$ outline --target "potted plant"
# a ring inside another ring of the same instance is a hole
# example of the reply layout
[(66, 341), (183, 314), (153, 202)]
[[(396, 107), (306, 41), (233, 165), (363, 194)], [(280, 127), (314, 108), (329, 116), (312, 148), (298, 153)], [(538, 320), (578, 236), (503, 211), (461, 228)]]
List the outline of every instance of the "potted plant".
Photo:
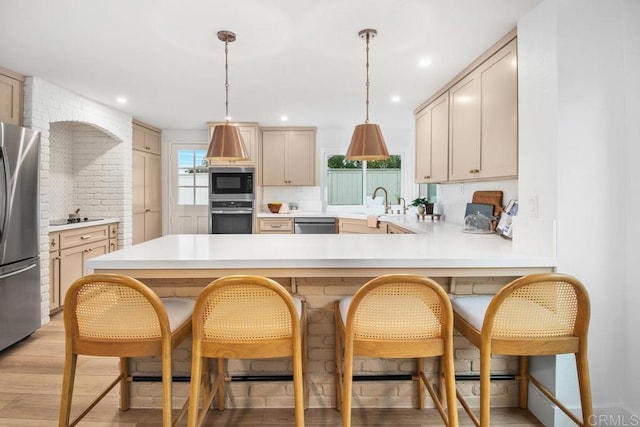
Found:
[(429, 202), (427, 198), (420, 197), (416, 197), (410, 204), (410, 206), (413, 206), (418, 208), (418, 214), (423, 215)]

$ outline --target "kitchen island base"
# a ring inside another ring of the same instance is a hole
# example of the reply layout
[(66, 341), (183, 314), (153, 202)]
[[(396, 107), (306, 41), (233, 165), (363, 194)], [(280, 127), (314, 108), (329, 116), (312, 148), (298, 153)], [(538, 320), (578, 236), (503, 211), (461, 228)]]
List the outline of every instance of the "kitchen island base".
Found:
[[(309, 408), (335, 408), (334, 318), (333, 305), (335, 301), (352, 294), (371, 278), (367, 277), (297, 277), (293, 278), (273, 278), (305, 301), (308, 309), (307, 370), (306, 382), (308, 388)], [(233, 381), (228, 387), (227, 408), (293, 408), (293, 383), (289, 381), (264, 382), (260, 381)], [(353, 381), (353, 407), (375, 407), (404, 408), (417, 407), (415, 382), (404, 380)], [(161, 408), (162, 397), (161, 384), (157, 382), (137, 381), (146, 377), (158, 377), (161, 366), (160, 360), (152, 358), (138, 358), (131, 361), (131, 371), (136, 380), (131, 385), (131, 407), (146, 408)], [(434, 278), (450, 295), (492, 294), (516, 277), (440, 277)], [(196, 297), (202, 288), (216, 277), (185, 277), (179, 278), (139, 278), (161, 296)], [(287, 359), (229, 360), (228, 373), (233, 376), (291, 375), (291, 361)], [(415, 361), (408, 359), (367, 359), (354, 360), (354, 375), (412, 375)], [(455, 351), (455, 369), (457, 375), (475, 374), (479, 373), (479, 351), (463, 337), (456, 334), (454, 341)], [(518, 406), (518, 383), (514, 380), (503, 380), (492, 384), (492, 406)], [(174, 374), (184, 380), (188, 380), (191, 363), (191, 342), (187, 339), (174, 353)], [(493, 374), (516, 375), (519, 367), (518, 358), (496, 356), (492, 361)], [(458, 380), (457, 388), (472, 406), (479, 405), (479, 382)], [(188, 393), (188, 382), (176, 382), (174, 386), (175, 405), (179, 407)], [(436, 358), (426, 360), (425, 369), (435, 385), (439, 366)], [(433, 403), (427, 394), (426, 407), (432, 409)]]

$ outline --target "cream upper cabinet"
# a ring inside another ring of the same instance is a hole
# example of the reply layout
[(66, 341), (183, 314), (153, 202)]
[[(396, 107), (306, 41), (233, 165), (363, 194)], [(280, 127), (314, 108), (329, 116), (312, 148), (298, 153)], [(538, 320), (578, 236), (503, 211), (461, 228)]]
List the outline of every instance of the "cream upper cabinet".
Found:
[(517, 68), (516, 41), (512, 40), (450, 89), (449, 130), (449, 180), (454, 181), (492, 178), (517, 177)]
[(23, 87), (23, 78), (7, 70), (0, 68), (0, 122), (3, 122), (18, 125), (22, 125), (22, 109)]
[[(256, 166), (260, 162), (259, 149), (259, 129), (257, 123), (250, 123), (246, 124), (237, 124), (240, 133), (249, 155), (248, 160), (236, 161), (225, 161), (217, 160), (210, 163), (213, 166), (227, 166), (225, 167), (234, 166)], [(222, 123), (208, 122), (209, 132), (209, 140), (211, 139), (215, 126)]]
[(416, 115), (415, 132), (415, 183), (427, 183), (446, 182), (448, 178), (448, 155), (449, 133), (449, 92), (445, 93), (428, 105)]
[[(161, 179), (160, 132), (149, 126), (139, 123), (133, 123), (133, 138), (134, 144), (132, 156), (132, 220), (133, 234), (132, 243), (135, 244), (158, 237), (162, 236), (161, 212), (162, 206)], [(140, 141), (146, 141), (144, 146), (140, 149)], [(150, 134), (156, 134), (152, 139)]]
[(161, 151), (161, 132), (157, 129), (139, 122), (134, 121), (132, 125), (132, 132), (133, 130), (132, 141), (133, 149), (155, 154), (159, 155)]
[(264, 128), (262, 132), (262, 168), (263, 186), (310, 186), (315, 185), (315, 128)]

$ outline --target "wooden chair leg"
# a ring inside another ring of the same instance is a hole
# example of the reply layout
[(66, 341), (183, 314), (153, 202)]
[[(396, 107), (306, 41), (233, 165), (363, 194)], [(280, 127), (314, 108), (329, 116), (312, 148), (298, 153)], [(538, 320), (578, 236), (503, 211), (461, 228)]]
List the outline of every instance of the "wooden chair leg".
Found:
[(59, 427), (66, 427), (69, 425), (73, 392), (77, 361), (77, 355), (70, 350), (70, 345), (67, 345), (63, 377), (62, 392), (59, 417)]
[(172, 351), (170, 342), (163, 343), (162, 360), (162, 378), (163, 400), (163, 427), (172, 427), (172, 359), (171, 351)]
[(342, 427), (351, 427), (351, 417), (352, 395), (353, 369), (353, 342), (348, 343), (348, 339), (346, 336), (345, 339), (344, 362), (342, 405)]
[(418, 409), (424, 409), (425, 405), (425, 394), (424, 392), (426, 387), (423, 381), (421, 374), (424, 374), (424, 358), (417, 358), (416, 361), (417, 383), (418, 389), (418, 393), (417, 397), (418, 401)]
[(443, 404), (446, 402), (449, 427), (458, 427), (458, 417), (456, 391), (455, 380), (455, 370), (453, 358), (453, 345), (451, 340), (447, 345), (449, 348), (441, 358), (441, 369), (443, 373), (441, 376), (444, 382), (441, 394), (445, 394), (442, 400)]
[(304, 419), (305, 401), (303, 367), (303, 359), (300, 348), (294, 350), (293, 361), (294, 398), (295, 402), (295, 411), (296, 427), (304, 427)]
[(226, 398), (225, 391), (225, 358), (217, 358), (217, 368), (218, 378), (216, 386), (217, 387), (218, 405), (218, 410), (222, 412), (225, 408), (225, 403)]
[[(199, 396), (201, 387), (202, 373), (202, 359), (200, 350), (195, 348), (195, 345), (193, 349), (191, 372), (188, 419), (188, 426), (193, 427), (198, 425), (198, 408), (200, 399)], [(205, 411), (209, 408), (205, 408), (206, 393), (203, 397), (202, 410)]]
[(119, 361), (119, 368), (120, 372), (123, 377), (120, 383), (120, 410), (125, 411), (129, 409), (130, 405), (130, 386), (129, 382), (130, 378), (129, 367), (129, 358), (121, 357)]
[(343, 350), (344, 342), (340, 322), (341, 322), (338, 303), (336, 303), (334, 311), (335, 315), (335, 372), (336, 372), (335, 383), (336, 410), (341, 411), (342, 409), (342, 402), (343, 398), (342, 394), (343, 390), (342, 388), (343, 382)]
[(582, 412), (583, 419), (583, 423), (585, 426), (592, 425), (593, 413), (590, 379), (586, 346), (579, 351), (579, 352), (575, 354), (578, 379)]
[(490, 384), (491, 362), (491, 356), (490, 349), (484, 347), (480, 348), (480, 427), (490, 427)]
[(520, 356), (520, 367), (519, 371), (520, 381), (520, 394), (519, 398), (520, 402), (520, 409), (528, 409), (528, 364), (529, 360), (528, 356)]
[(446, 376), (447, 375), (446, 362), (446, 353), (439, 358), (439, 376), (438, 387), (440, 398), (444, 405), (448, 406), (448, 396)]
[(301, 328), (302, 362), (303, 388), (304, 392), (304, 409), (307, 410), (309, 403), (309, 398), (307, 378), (307, 368), (308, 364), (307, 357), (307, 315), (306, 304), (307, 303), (303, 302), (302, 315), (300, 325)]

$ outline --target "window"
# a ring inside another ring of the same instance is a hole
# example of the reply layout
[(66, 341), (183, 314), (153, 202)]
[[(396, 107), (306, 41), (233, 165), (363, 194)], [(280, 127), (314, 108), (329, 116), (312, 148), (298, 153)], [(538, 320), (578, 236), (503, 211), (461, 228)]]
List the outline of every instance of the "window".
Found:
[(328, 155), (327, 160), (327, 204), (331, 206), (344, 205), (365, 205), (367, 196), (371, 196), (376, 187), (381, 186), (387, 190), (389, 197), (389, 203), (394, 203), (401, 194), (402, 187), (401, 155), (391, 155), (389, 159), (377, 161), (352, 161), (346, 160), (344, 155)]
[(177, 205), (207, 205), (208, 201), (208, 164), (204, 157), (207, 150), (178, 149), (176, 158), (177, 160)]

